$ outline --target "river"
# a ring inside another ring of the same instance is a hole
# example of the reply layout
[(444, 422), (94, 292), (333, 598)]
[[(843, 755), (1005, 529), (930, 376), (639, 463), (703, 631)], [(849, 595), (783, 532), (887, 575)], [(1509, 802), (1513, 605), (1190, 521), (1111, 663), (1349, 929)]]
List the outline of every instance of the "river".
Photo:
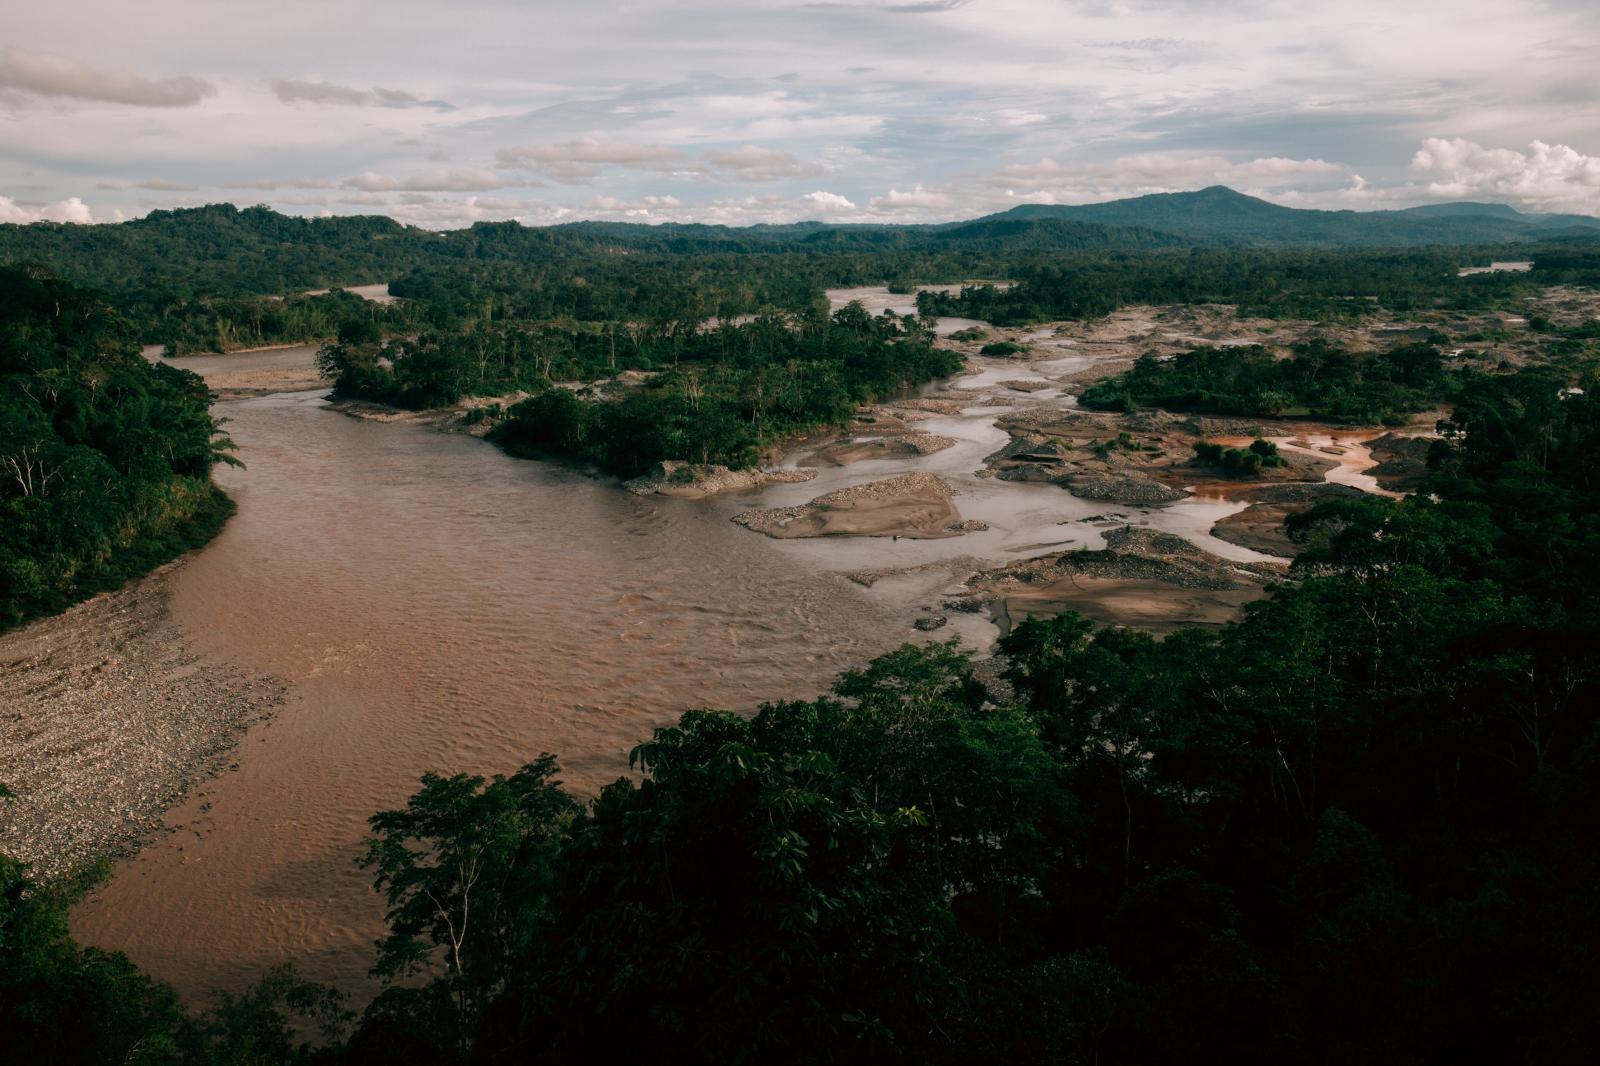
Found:
[[(1066, 547), (1100, 547), (1103, 530), (1128, 521), (1178, 533), (1231, 560), (1265, 558), (1209, 536), (1212, 523), (1244, 505), (1200, 496), (1158, 509), (1087, 503), (1053, 486), (975, 477), (983, 457), (1006, 441), (989, 406), (919, 422), (918, 428), (956, 438), (957, 446), (934, 455), (824, 469), (816, 482), (773, 485), (759, 494), (695, 501), (632, 496), (610, 482), (551, 464), (510, 459), (483, 441), (414, 424), (362, 422), (329, 409), (318, 390), (261, 395), (217, 405), (247, 467), (216, 472), (240, 508), (223, 533), (175, 576), (171, 609), (183, 632), (205, 658), (287, 681), (290, 697), (274, 718), (245, 736), (234, 769), (205, 784), (167, 819), (176, 829), (121, 865), (112, 881), (74, 912), (74, 930), (86, 942), (122, 951), (191, 998), (241, 986), (284, 960), (363, 999), (377, 987), (367, 975), (383, 909), (356, 861), (370, 813), (403, 803), (424, 771), (506, 773), (545, 750), (559, 754), (566, 782), (587, 793), (627, 771), (627, 751), (687, 707), (753, 708), (763, 699), (819, 694), (837, 673), (920, 635), (909, 625), (924, 605), (974, 569)], [(736, 510), (801, 503), (825, 491), (914, 469), (934, 471), (952, 483), (963, 517), (987, 520), (990, 530), (947, 540), (768, 540), (727, 521)], [(1068, 350), (1029, 365), (981, 359), (957, 387), (992, 392), (999, 381), (1034, 378), (1051, 385), (1025, 402), (1076, 402), (1051, 382), (1093, 361)], [(179, 361), (201, 373), (289, 371), (311, 357), (305, 349)], [(993, 640), (994, 626), (968, 614), (935, 636), (958, 635), (980, 650)], [(868, 569), (906, 571), (863, 588), (843, 572)]]

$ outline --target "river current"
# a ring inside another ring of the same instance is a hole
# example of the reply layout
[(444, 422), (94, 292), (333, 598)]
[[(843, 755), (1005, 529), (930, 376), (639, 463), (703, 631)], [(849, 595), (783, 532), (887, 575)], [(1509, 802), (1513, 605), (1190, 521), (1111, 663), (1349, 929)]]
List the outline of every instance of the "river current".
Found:
[[(506, 773), (545, 750), (558, 754), (567, 784), (587, 794), (627, 771), (629, 749), (688, 707), (752, 709), (765, 699), (820, 694), (838, 673), (920, 635), (909, 625), (920, 609), (972, 569), (1065, 547), (1100, 547), (1103, 529), (1128, 521), (1174, 531), (1234, 560), (1264, 558), (1208, 536), (1212, 523), (1244, 505), (1197, 497), (1153, 511), (1088, 503), (1053, 487), (976, 478), (982, 457), (1006, 442), (991, 407), (922, 421), (917, 428), (957, 438), (956, 447), (929, 456), (825, 469), (816, 482), (772, 486), (757, 495), (696, 501), (631, 496), (609, 481), (551, 464), (511, 459), (483, 441), (418, 425), (363, 422), (328, 409), (321, 392), (292, 392), (218, 404), (247, 467), (216, 472), (240, 508), (221, 535), (175, 575), (172, 610), (184, 634), (205, 657), (288, 682), (288, 702), (243, 739), (234, 769), (205, 784), (168, 818), (175, 830), (121, 865), (111, 883), (75, 911), (74, 930), (87, 942), (119, 950), (193, 998), (246, 985), (268, 967), (292, 959), (304, 974), (366, 997), (377, 987), (367, 975), (383, 909), (357, 859), (370, 813), (404, 803), (424, 771)], [(962, 515), (990, 522), (990, 530), (948, 540), (771, 541), (727, 521), (738, 509), (799, 504), (829, 490), (914, 469), (936, 472), (952, 483)], [(981, 362), (957, 387), (979, 389), (1053, 369)], [(201, 373), (310, 358), (306, 352), (185, 359)], [(965, 615), (934, 636), (957, 635), (981, 650), (996, 632), (982, 617)], [(924, 567), (948, 562), (862, 586), (844, 572)], [(1027, 402), (1073, 402), (1054, 388), (1030, 396)]]

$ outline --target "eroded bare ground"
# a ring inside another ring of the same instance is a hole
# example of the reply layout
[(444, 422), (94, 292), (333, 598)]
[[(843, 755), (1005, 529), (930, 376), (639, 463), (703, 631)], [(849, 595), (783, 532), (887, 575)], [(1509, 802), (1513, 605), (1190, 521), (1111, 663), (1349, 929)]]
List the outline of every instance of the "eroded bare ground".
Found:
[[(1126, 413), (1084, 411), (1071, 398), (1089, 384), (1121, 371), (1147, 351), (1165, 357), (1203, 345), (1262, 344), (1287, 355), (1293, 344), (1319, 337), (1355, 350), (1380, 349), (1442, 331), (1451, 336), (1481, 332), (1498, 336), (1495, 359), (1517, 350), (1530, 357), (1538, 342), (1518, 335), (1517, 321), (1487, 315), (1364, 323), (1355, 327), (1241, 318), (1229, 306), (1130, 308), (1092, 323), (1062, 323), (1027, 329), (985, 329), (982, 336), (940, 341), (967, 354), (979, 379), (862, 410), (843, 441), (813, 454), (821, 462), (892, 454), (930, 416), (954, 416), (977, 407), (1007, 408), (994, 421), (1011, 439), (987, 457), (978, 475), (1002, 480), (1051, 483), (1076, 496), (1117, 506), (1156, 510), (1194, 494), (1248, 504), (1212, 527), (1212, 536), (1283, 561), (1243, 565), (1217, 556), (1182, 538), (1133, 527), (1108, 532), (1106, 550), (1061, 552), (992, 569), (969, 568), (964, 583), (917, 626), (936, 629), (954, 611), (986, 611), (1004, 631), (1023, 617), (1075, 610), (1095, 619), (1164, 633), (1186, 624), (1216, 625), (1236, 619), (1245, 604), (1264, 595), (1266, 584), (1285, 575), (1287, 563), (1301, 548), (1285, 533), (1285, 518), (1332, 497), (1413, 491), (1423, 474), (1436, 412), (1423, 413), (1399, 430), (1315, 424), (1305, 420), (1186, 416), (1157, 411)], [(1196, 459), (1195, 445), (1202, 440), (1242, 448), (1259, 436), (1278, 443), (1282, 464), (1245, 476)], [(978, 357), (980, 347), (1003, 339), (1027, 346), (1027, 351), (1004, 362)], [(851, 575), (864, 584), (897, 571)]]
[(850, 536), (938, 539), (988, 528), (983, 522), (964, 520), (953, 502), (950, 486), (937, 476), (921, 471), (829, 492), (801, 506), (751, 510), (732, 516), (735, 523), (777, 539), (809, 537)]
[(1068, 356), (1091, 357), (1094, 362), (1056, 380), (1089, 384), (1122, 369), (1147, 350), (1163, 357), (1198, 346), (1258, 344), (1285, 351), (1293, 344), (1319, 338), (1357, 352), (1380, 350), (1409, 341), (1444, 337), (1441, 347), (1452, 357), (1495, 367), (1501, 360), (1517, 366), (1548, 361), (1549, 338), (1528, 330), (1528, 319), (1539, 315), (1559, 327), (1577, 326), (1600, 317), (1600, 292), (1556, 285), (1527, 300), (1524, 305), (1509, 311), (1421, 311), (1405, 317), (1376, 314), (1350, 323), (1241, 317), (1230, 305), (1130, 306), (1093, 321), (1052, 323), (1020, 328), (983, 327), (983, 337), (960, 341), (948, 339), (940, 343), (974, 353), (987, 344), (1003, 341), (1025, 344), (1029, 350), (1022, 361), (1052, 360)]
[(34, 875), (47, 880), (91, 859), (130, 854), (164, 828), (162, 814), (203, 781), (226, 768), (246, 727), (264, 718), (283, 700), (286, 686), (270, 678), (253, 677), (202, 660), (186, 644), (168, 612), (169, 585), (178, 561), (122, 590), (101, 595), (61, 613), (0, 637), (0, 778), (15, 794), (15, 800), (0, 805), (0, 849), (32, 864)]
[(986, 608), (1003, 633), (1026, 617), (1055, 615), (1071, 609), (1099, 621), (1165, 633), (1185, 625), (1218, 625), (1235, 619), (1246, 603), (1264, 596), (1267, 584), (1286, 575), (1286, 564), (1233, 562), (1217, 557), (1174, 535), (1126, 526), (1106, 534), (1106, 548), (1099, 551), (1069, 551), (1028, 559), (974, 575), (966, 581), (963, 595), (946, 602), (948, 610)]

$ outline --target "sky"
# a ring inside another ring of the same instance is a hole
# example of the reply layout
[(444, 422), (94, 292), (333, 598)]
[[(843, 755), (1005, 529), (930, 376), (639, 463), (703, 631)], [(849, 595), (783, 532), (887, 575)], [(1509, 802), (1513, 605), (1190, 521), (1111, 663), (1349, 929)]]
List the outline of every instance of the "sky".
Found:
[(1525, 211), (1600, 214), (1600, 0), (634, 0), (387, 0), (50, 0), (16, 0), (0, 26), (0, 222), (125, 220), (159, 209), (227, 201), (305, 215), (382, 214), (434, 229), (508, 218), (534, 225), (588, 218), (745, 224), (815, 219), (833, 222), (929, 222), (973, 217), (1024, 203), (1082, 203), (1221, 184), (1289, 206), (1369, 210), (1461, 199), (1509, 203)]

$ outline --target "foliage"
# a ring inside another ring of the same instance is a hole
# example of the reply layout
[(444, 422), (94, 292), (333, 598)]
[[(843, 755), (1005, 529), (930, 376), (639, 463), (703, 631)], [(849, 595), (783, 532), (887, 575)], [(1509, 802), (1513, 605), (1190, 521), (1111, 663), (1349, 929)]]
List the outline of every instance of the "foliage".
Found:
[(1352, 353), (1319, 340), (1297, 346), (1290, 357), (1282, 360), (1262, 346), (1203, 347), (1164, 360), (1146, 353), (1126, 372), (1091, 386), (1080, 398), (1086, 408), (1125, 410), (1152, 405), (1172, 410), (1248, 416), (1273, 416), (1297, 413), (1348, 424), (1369, 424), (1398, 420), (1403, 414), (1426, 410), (1455, 394), (1461, 376), (1446, 371), (1440, 351), (1428, 344), (1406, 344), (1381, 353)]
[(448, 1013), (454, 1035), (445, 1043), (462, 1046), (488, 1002), (505, 988), (517, 959), (531, 949), (528, 940), (543, 921), (541, 901), (548, 893), (556, 845), (579, 806), (556, 785), (554, 758), (547, 756), (506, 778), (424, 775), (421, 788), (405, 809), (377, 814), (370, 819), (374, 835), (362, 860), (387, 898), (389, 934), (379, 945), (375, 974), (388, 978), (436, 974), (454, 1009)]
[[(37, 263), (73, 280), (107, 289), (143, 339), (182, 352), (334, 338), (361, 321), (375, 322), (385, 334), (566, 318), (585, 323), (640, 323), (812, 310), (823, 288), (892, 283), (899, 288), (978, 277), (1011, 277), (1021, 283), (1007, 290), (973, 286), (952, 297), (924, 292), (918, 307), (1008, 324), (1105, 314), (1127, 304), (1223, 301), (1273, 316), (1352, 317), (1380, 308), (1490, 308), (1545, 281), (1587, 278), (1596, 240), (1522, 220), (1407, 217), (1407, 213), (1296, 212), (1244, 198), (1245, 212), (1204, 201), (1208, 192), (1080, 207), (1031, 207), (986, 219), (932, 226), (761, 226), (647, 225), (589, 222), (536, 229), (507, 221), (436, 234), (375, 217), (308, 219), (223, 204), (164, 212), (116, 226), (0, 225), (0, 263)], [(1455, 276), (1461, 264), (1499, 256), (1534, 257), (1535, 273)], [(385, 281), (402, 301), (386, 308), (364, 303), (351, 294), (305, 295), (315, 289)]]
[(546, 878), (516, 904), (533, 924), (472, 1041), (478, 1057), (504, 1062), (535, 1049), (554, 1062), (651, 1053), (676, 1061), (1168, 1062), (1199, 1047), (1225, 1062), (1583, 1059), (1600, 1038), (1586, 1007), (1597, 987), (1585, 961), (1600, 941), (1596, 856), (1580, 843), (1600, 828), (1597, 567), (1600, 562), (1600, 480), (1595, 477), (1596, 401), (1538, 373), (1475, 382), (1436, 459), (1435, 492), (1402, 499), (1333, 499), (1294, 521), (1292, 533), (1308, 543), (1296, 576), (1231, 628), (1154, 638), (1067, 615), (1022, 623), (1002, 641), (1016, 702), (991, 703), (955, 646), (906, 647), (842, 678), (828, 698), (768, 705), (753, 718), (696, 710), (634, 752), (643, 779), (622, 779), (564, 826)]
[(1194, 446), (1197, 460), (1218, 465), (1227, 473), (1238, 476), (1256, 476), (1262, 469), (1279, 468), (1287, 465), (1287, 461), (1279, 454), (1277, 444), (1258, 438), (1251, 443), (1247, 449), (1227, 448), (1217, 443), (1201, 441)]
[(295, 1035), (297, 1026), (316, 1027), (325, 1043), (339, 1039), (348, 1020), (335, 991), (300, 980), (288, 966), (274, 971), (243, 994), (222, 996), (217, 1006), (196, 1017), (186, 1011), (172, 988), (140, 972), (124, 955), (79, 946), (70, 938), (67, 910), (107, 874), (101, 866), (44, 887), (29, 880), (21, 863), (0, 853), (0, 1027), (7, 1061), (93, 1066), (105, 1063), (253, 1066), (318, 1061), (318, 1055)]
[(210, 394), (197, 375), (142, 360), (131, 340), (127, 324), (94, 295), (36, 271), (0, 270), (0, 630), (120, 583), (210, 539), (232, 512), (232, 504), (208, 479), (215, 462), (231, 462), (231, 446), (209, 411)]
[[(675, 458), (740, 467), (751, 466), (782, 437), (848, 421), (857, 405), (957, 371), (962, 363), (959, 354), (932, 345), (915, 323), (890, 316), (872, 317), (853, 304), (829, 318), (813, 316), (796, 325), (768, 316), (740, 326), (723, 323), (715, 331), (644, 336), (632, 358), (648, 367), (670, 358), (657, 377), (635, 387), (607, 388), (605, 397), (584, 399), (538, 375), (541, 368), (508, 362), (508, 374), (537, 392), (511, 409), (490, 437), (512, 452), (559, 456), (588, 462), (625, 477), (642, 473), (658, 460)], [(567, 358), (579, 367), (585, 364), (584, 346), (574, 343)], [(404, 366), (395, 360), (396, 382), (403, 381)], [(504, 388), (505, 380), (475, 387)], [(590, 347), (590, 358), (610, 352)]]
[[(1017, 279), (1013, 286), (971, 285), (954, 294), (926, 291), (918, 296), (919, 312), (969, 317), (1004, 326), (1063, 319), (1090, 319), (1136, 304), (1233, 304), (1244, 314), (1275, 318), (1353, 319), (1381, 310), (1400, 313), (1421, 309), (1488, 310), (1534, 290), (1540, 284), (1527, 274), (1493, 273), (1458, 278), (1458, 267), (1475, 256), (1472, 250), (1439, 248), (1338, 250), (1295, 248), (1224, 248), (1194, 244), (1180, 248), (1078, 252), (1068, 256), (1014, 257), (1004, 275)], [(1511, 254), (1542, 256), (1552, 249), (1543, 245)]]

